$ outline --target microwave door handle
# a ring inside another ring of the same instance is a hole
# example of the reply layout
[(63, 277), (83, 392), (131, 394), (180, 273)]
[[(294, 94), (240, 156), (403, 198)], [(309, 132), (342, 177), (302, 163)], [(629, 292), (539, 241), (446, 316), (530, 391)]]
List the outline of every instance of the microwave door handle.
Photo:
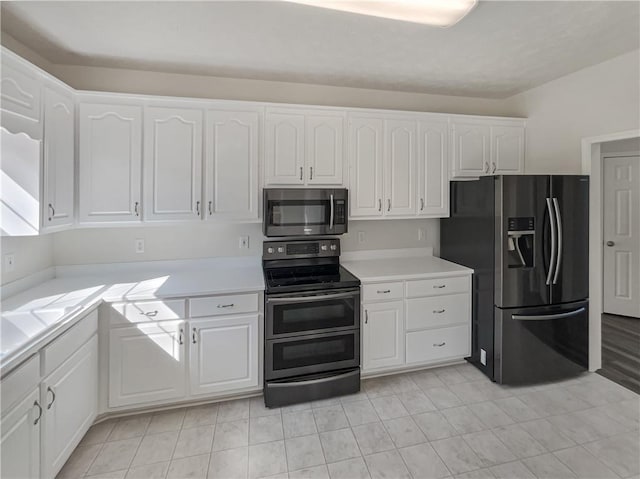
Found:
[(546, 198), (546, 203), (549, 216), (549, 220), (551, 233), (551, 251), (549, 263), (548, 273), (546, 279), (546, 285), (550, 285), (555, 268), (557, 251), (556, 246), (557, 235), (556, 226), (556, 222), (551, 198)]
[(289, 297), (267, 298), (267, 303), (290, 303), (309, 302), (327, 300), (334, 299), (351, 298), (357, 295), (358, 291), (354, 292), (344, 293), (321, 295), (308, 296), (296, 297)]
[(330, 194), (330, 220), (329, 229), (332, 230), (333, 230), (334, 222), (334, 195), (332, 194)]

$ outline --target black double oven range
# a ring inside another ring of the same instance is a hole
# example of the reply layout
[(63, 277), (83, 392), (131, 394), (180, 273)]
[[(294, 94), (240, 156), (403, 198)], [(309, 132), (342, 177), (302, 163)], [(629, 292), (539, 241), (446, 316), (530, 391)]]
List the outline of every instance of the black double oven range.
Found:
[[(264, 398), (266, 407), (277, 407), (357, 392), (360, 388), (360, 280), (339, 264), (340, 242), (337, 238), (322, 237), (310, 239), (289, 239), (263, 242), (263, 266), (266, 288), (265, 301)], [(278, 200), (293, 210), (281, 207), (275, 216), (281, 221), (292, 218), (287, 227), (289, 232), (295, 231), (295, 226), (308, 229), (317, 226), (301, 220), (305, 218), (305, 212), (300, 210), (310, 205), (295, 198), (309, 190), (277, 190), (280, 198), (282, 191), (292, 191), (287, 200)], [(316, 223), (324, 222), (327, 229), (335, 223), (336, 204), (319, 205), (315, 199), (310, 206)], [(346, 197), (346, 190), (329, 190), (326, 196), (329, 202), (335, 202), (337, 197)], [(269, 190), (265, 190), (265, 207), (278, 207), (269, 201)], [(265, 228), (274, 215), (265, 211)], [(346, 231), (346, 217), (343, 226)]]

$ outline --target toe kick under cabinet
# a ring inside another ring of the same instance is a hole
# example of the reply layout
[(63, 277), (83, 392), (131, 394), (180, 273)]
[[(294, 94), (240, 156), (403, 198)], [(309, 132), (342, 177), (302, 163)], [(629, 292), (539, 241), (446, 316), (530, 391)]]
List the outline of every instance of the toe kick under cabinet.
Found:
[(113, 303), (109, 305), (108, 390), (107, 409), (111, 410), (173, 403), (252, 392), (261, 388), (260, 365), (262, 328), (261, 293), (251, 292), (240, 294), (133, 302)]
[(362, 285), (363, 308), (362, 327), (362, 368), (365, 375), (380, 373), (387, 371), (413, 368), (463, 359), (469, 355), (471, 350), (471, 275), (466, 275), (366, 283)]

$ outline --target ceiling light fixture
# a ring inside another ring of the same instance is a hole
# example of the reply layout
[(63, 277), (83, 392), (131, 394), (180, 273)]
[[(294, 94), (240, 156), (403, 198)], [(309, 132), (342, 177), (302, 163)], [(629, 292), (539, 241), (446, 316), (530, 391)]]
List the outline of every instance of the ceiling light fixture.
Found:
[(478, 0), (350, 0), (284, 0), (301, 4), (353, 13), (442, 27), (448, 27), (454, 25), (469, 13), (477, 5)]

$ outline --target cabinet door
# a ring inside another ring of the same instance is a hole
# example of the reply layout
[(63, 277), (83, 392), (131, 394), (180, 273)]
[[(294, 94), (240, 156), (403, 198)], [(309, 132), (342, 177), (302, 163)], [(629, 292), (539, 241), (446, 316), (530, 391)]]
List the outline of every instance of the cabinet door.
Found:
[(116, 407), (184, 397), (186, 390), (186, 373), (184, 321), (165, 321), (154, 323), (141, 323), (131, 327), (115, 328), (110, 331), (109, 358), (109, 407)]
[(419, 179), (418, 194), (418, 214), (425, 216), (447, 216), (449, 211), (448, 142), (448, 123), (444, 121), (421, 121), (418, 125), (418, 175)]
[(363, 371), (398, 366), (404, 364), (404, 306), (402, 301), (385, 302), (364, 304), (364, 323), (362, 327), (363, 345)]
[(484, 175), (490, 173), (490, 126), (477, 123), (465, 123), (456, 121), (452, 125), (453, 167), (453, 175), (458, 176), (475, 177)]
[(381, 216), (383, 212), (382, 198), (383, 190), (383, 120), (366, 118), (350, 118), (348, 130), (348, 150), (350, 174), (349, 173), (350, 187), (349, 195), (350, 199), (350, 217), (375, 216)]
[(304, 185), (304, 132), (305, 120), (303, 114), (271, 112), (267, 111), (265, 120), (266, 124), (265, 155), (266, 170), (265, 185)]
[(0, 444), (0, 477), (5, 478), (35, 479), (40, 477), (40, 431), (43, 411), (40, 405), (39, 390), (35, 388), (22, 402), (2, 416), (2, 430)]
[(191, 394), (214, 393), (260, 387), (258, 371), (260, 349), (259, 344), (259, 321), (260, 315), (256, 315), (240, 316), (198, 320), (190, 322), (190, 337), (191, 341), (190, 354)]
[(44, 200), (42, 204), (43, 227), (71, 225), (74, 219), (74, 137), (74, 99), (72, 94), (64, 94), (47, 86), (44, 90), (44, 127), (45, 131), (44, 140)]
[(169, 108), (149, 107), (145, 109), (144, 130), (144, 200), (144, 220), (199, 220), (202, 211), (201, 176), (203, 160), (202, 147), (203, 113), (198, 110)]
[(206, 183), (207, 197), (206, 218), (255, 219), (259, 218), (259, 196), (258, 173), (260, 130), (261, 114), (256, 111), (209, 111), (207, 119), (207, 168)]
[(0, 80), (0, 108), (2, 109), (1, 126), (13, 133), (25, 133), (34, 139), (42, 139), (41, 111), (40, 110), (42, 78), (36, 68), (3, 49), (1, 57)]
[(136, 222), (141, 220), (141, 199), (142, 111), (140, 107), (131, 106), (96, 104), (81, 104), (79, 112), (79, 193), (80, 222)]
[(43, 476), (53, 478), (60, 470), (93, 422), (97, 414), (98, 392), (98, 341), (96, 334), (91, 339), (41, 383), (41, 396), (44, 409), (42, 442)]
[(518, 126), (495, 126), (491, 128), (491, 136), (492, 144), (491, 148), (492, 162), (492, 173), (499, 174), (520, 174), (524, 173), (524, 150), (525, 132), (524, 127)]
[(416, 122), (408, 120), (386, 120), (385, 125), (385, 153), (384, 157), (385, 169), (385, 190), (386, 204), (384, 208), (386, 216), (405, 215), (415, 214), (416, 187), (415, 183), (416, 151)]
[(340, 115), (322, 115), (316, 114), (306, 116), (305, 136), (307, 172), (307, 184), (343, 185), (343, 155), (344, 118)]

